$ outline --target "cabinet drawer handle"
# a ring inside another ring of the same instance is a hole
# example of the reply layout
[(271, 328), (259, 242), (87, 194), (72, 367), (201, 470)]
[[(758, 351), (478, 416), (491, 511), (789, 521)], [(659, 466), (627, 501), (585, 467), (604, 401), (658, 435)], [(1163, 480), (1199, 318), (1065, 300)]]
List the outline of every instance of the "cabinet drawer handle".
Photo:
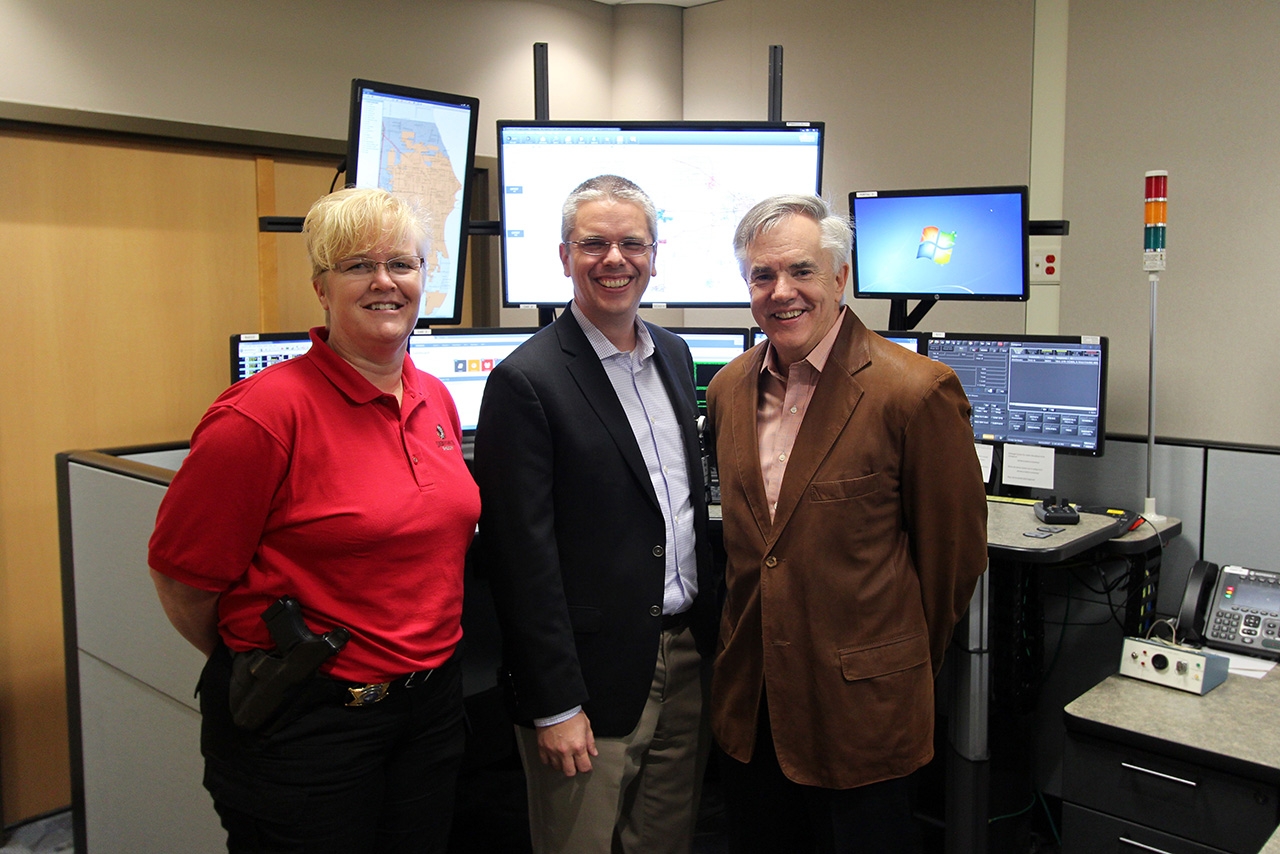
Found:
[(1155, 852), (1155, 854), (1171, 854), (1171, 852), (1128, 839), (1124, 837), (1119, 837), (1118, 841), (1123, 844), (1148, 852)]
[(1197, 787), (1197, 783), (1193, 781), (1148, 769), (1125, 762), (1120, 762), (1121, 766), (1127, 769), (1153, 776), (1188, 786), (1193, 788)]

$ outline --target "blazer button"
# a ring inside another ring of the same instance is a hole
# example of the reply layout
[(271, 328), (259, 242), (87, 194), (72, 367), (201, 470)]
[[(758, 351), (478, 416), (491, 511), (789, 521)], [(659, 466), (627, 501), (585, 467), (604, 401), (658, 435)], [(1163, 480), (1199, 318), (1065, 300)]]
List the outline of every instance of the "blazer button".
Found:
[(770, 555), (766, 558), (764, 562), (766, 567), (771, 568), (776, 567), (778, 561), (775, 556)]
[(653, 547), (652, 553), (656, 557), (662, 557), (664, 553), (664, 547), (661, 545), (657, 545)]
[(658, 617), (662, 616), (662, 609), (660, 605), (652, 605), (649, 610), (649, 613), (654, 617)]

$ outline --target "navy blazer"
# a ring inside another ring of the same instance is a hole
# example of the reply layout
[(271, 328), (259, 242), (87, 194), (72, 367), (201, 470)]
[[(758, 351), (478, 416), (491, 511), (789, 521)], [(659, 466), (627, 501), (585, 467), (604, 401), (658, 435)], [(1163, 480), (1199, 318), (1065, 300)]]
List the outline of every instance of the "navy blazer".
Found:
[[(487, 382), (476, 431), (474, 469), (481, 491), (482, 509), (477, 545), (481, 571), (489, 578), (503, 636), (504, 682), (516, 721), (526, 724), (583, 705), (597, 737), (621, 737), (634, 729), (647, 698), (657, 658), (665, 576), (665, 524), (640, 448), (605, 370), (570, 310), (496, 365)], [(709, 654), (714, 644), (716, 591), (710, 560), (692, 359), (683, 339), (657, 326), (646, 324), (655, 344), (655, 361), (682, 428), (695, 518), (699, 590), (692, 618), (700, 649)]]

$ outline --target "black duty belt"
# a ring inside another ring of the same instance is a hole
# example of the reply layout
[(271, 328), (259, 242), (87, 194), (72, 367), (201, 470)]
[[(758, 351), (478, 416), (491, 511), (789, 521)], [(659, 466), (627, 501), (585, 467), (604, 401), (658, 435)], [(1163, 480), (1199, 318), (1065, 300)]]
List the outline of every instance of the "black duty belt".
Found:
[(410, 689), (424, 684), (432, 674), (434, 670), (424, 670), (414, 672), (390, 681), (375, 683), (357, 683), (340, 680), (331, 680), (339, 687), (349, 693), (349, 697), (342, 695), (347, 701), (345, 705), (351, 707), (368, 706), (379, 702), (395, 691)]

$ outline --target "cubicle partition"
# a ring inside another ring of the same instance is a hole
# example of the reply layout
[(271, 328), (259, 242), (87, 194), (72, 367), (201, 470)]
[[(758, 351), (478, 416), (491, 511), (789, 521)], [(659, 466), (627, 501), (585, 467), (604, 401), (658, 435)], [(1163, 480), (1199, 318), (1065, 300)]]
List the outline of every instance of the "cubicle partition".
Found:
[(199, 854), (225, 851), (225, 836), (201, 782), (203, 766), (199, 748), (200, 717), (194, 691), (204, 657), (176, 634), (161, 609), (147, 570), (147, 544), (159, 504), (186, 446), (170, 445), (118, 451), (73, 452), (57, 455), (66, 667), (75, 846), (76, 852), (181, 851)]
[[(76, 854), (179, 851), (189, 854), (225, 852), (225, 836), (202, 783), (203, 765), (199, 745), (200, 715), (194, 690), (205, 659), (172, 628), (159, 604), (147, 567), (147, 546), (161, 499), (187, 452), (187, 443), (62, 453), (56, 456), (60, 523), (65, 651)], [(463, 775), (515, 763), (514, 736), (497, 687), (500, 639), (487, 582), (467, 566), (463, 619), (463, 686), (470, 728)], [(458, 813), (484, 807), (465, 782), (459, 785)], [(489, 832), (507, 828), (491, 819), (469, 823)]]

